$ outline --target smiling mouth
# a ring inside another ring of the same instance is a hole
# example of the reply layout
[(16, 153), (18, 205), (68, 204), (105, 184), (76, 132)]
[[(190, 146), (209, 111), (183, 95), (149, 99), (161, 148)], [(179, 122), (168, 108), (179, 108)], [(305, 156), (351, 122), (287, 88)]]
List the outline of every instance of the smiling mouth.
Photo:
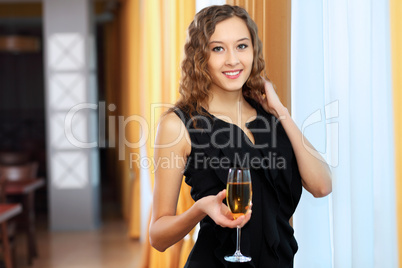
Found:
[(239, 77), (242, 71), (243, 70), (235, 70), (237, 71), (233, 71), (223, 72), (223, 74), (227, 77), (231, 79), (235, 79), (235, 78)]

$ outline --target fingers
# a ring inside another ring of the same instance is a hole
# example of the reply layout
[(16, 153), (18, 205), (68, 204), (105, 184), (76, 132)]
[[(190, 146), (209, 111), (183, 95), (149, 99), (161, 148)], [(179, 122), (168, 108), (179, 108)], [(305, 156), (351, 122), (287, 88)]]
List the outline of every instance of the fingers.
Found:
[(221, 201), (226, 198), (226, 189), (225, 189), (221, 191), (217, 194), (218, 199)]
[(241, 227), (242, 227), (251, 219), (251, 215), (252, 211), (251, 208), (245, 215), (243, 220), (240, 226)]
[(242, 227), (251, 219), (251, 215), (252, 211), (250, 209), (245, 215), (238, 218), (237, 220), (241, 220), (240, 224), (237, 225), (241, 227)]
[(236, 228), (238, 226), (242, 226), (245, 216), (241, 216), (235, 220), (231, 220), (227, 218), (223, 218), (218, 220), (219, 221), (215, 221), (217, 225), (218, 225), (225, 228)]
[(251, 210), (252, 204), (250, 204), (250, 208), (248, 212), (244, 215), (243, 215), (236, 219), (234, 219), (232, 214), (227, 206), (222, 203), (223, 199), (227, 198), (226, 197), (226, 189), (224, 189), (216, 195), (217, 200), (221, 203), (221, 207), (220, 216), (216, 217), (215, 219), (215, 223), (222, 227), (232, 228), (236, 228), (238, 226), (242, 227), (250, 220), (251, 216)]
[(231, 228), (233, 228), (238, 227), (236, 226), (242, 227), (247, 224), (248, 220), (249, 221), (251, 217), (251, 209), (250, 211), (245, 214), (246, 215), (241, 216), (235, 220), (231, 222)]
[(219, 222), (215, 222), (222, 227), (232, 228), (236, 228), (238, 226), (242, 227), (250, 220), (252, 211), (250, 209), (246, 214), (241, 216), (238, 218), (234, 220), (234, 219), (231, 220), (227, 218), (223, 219), (222, 218)]
[(268, 82), (266, 82), (264, 86), (266, 94), (269, 94), (273, 92), (277, 93), (276, 92), (272, 83)]

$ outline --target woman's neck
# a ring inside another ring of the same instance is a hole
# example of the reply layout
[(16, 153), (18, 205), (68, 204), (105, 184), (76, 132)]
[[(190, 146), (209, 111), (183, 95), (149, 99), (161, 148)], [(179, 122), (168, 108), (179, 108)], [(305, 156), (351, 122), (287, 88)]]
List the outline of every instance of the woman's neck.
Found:
[(243, 105), (244, 99), (244, 98), (241, 90), (237, 91), (230, 92), (226, 92), (221, 90), (219, 91), (211, 91), (211, 94), (212, 93), (208, 102), (208, 111), (213, 112), (224, 113), (224, 111), (230, 111)]

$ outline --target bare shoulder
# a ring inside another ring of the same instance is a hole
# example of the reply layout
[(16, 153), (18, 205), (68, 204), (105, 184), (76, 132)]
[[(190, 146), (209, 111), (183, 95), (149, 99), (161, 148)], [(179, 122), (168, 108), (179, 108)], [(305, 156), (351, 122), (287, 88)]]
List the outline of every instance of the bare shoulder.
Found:
[(161, 116), (160, 122), (159, 123), (159, 127), (168, 127), (168, 128), (172, 127), (174, 128), (183, 125), (184, 128), (184, 125), (181, 119), (172, 111), (173, 112), (169, 112)]
[(188, 155), (191, 149), (191, 144), (188, 132), (182, 120), (173, 112), (169, 112), (161, 117), (158, 127), (156, 136), (155, 145), (161, 148), (174, 148), (184, 150), (185, 154)]
[(169, 137), (176, 139), (177, 138), (181, 138), (182, 134), (183, 136), (185, 131), (186, 130), (184, 124), (180, 118), (173, 112), (169, 112), (161, 117), (158, 127), (157, 134), (160, 135), (166, 135)]

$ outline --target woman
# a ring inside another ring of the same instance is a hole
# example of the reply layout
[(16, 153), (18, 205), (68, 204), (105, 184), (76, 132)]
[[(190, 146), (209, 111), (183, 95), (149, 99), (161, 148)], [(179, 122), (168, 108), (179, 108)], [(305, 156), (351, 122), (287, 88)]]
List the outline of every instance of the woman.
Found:
[[(329, 169), (324, 160), (306, 150), (306, 141), (277, 96), (271, 84), (260, 76), (264, 69), (262, 46), (257, 34), (257, 27), (245, 10), (239, 7), (224, 5), (205, 8), (196, 15), (188, 30), (188, 39), (185, 46), (185, 58), (182, 64), (181, 97), (175, 108), (163, 117), (157, 131), (155, 155), (156, 163), (166, 162), (155, 170), (155, 185), (153, 199), (153, 211), (150, 228), (150, 244), (158, 250), (163, 251), (180, 240), (200, 222), (200, 229), (196, 243), (188, 259), (186, 267), (238, 267), (223, 260), (225, 255), (233, 254), (235, 248), (236, 226), (242, 226), (241, 250), (253, 259), (240, 267), (293, 267), (293, 259), (297, 246), (289, 220), (296, 208), (303, 187), (316, 197), (323, 197), (331, 192), (331, 177)], [(228, 169), (235, 164), (250, 167), (253, 186), (253, 211), (234, 220), (224, 201), (226, 193), (225, 187)], [(175, 214), (183, 173), (186, 183), (192, 187), (191, 194), (196, 203), (180, 216)]]

